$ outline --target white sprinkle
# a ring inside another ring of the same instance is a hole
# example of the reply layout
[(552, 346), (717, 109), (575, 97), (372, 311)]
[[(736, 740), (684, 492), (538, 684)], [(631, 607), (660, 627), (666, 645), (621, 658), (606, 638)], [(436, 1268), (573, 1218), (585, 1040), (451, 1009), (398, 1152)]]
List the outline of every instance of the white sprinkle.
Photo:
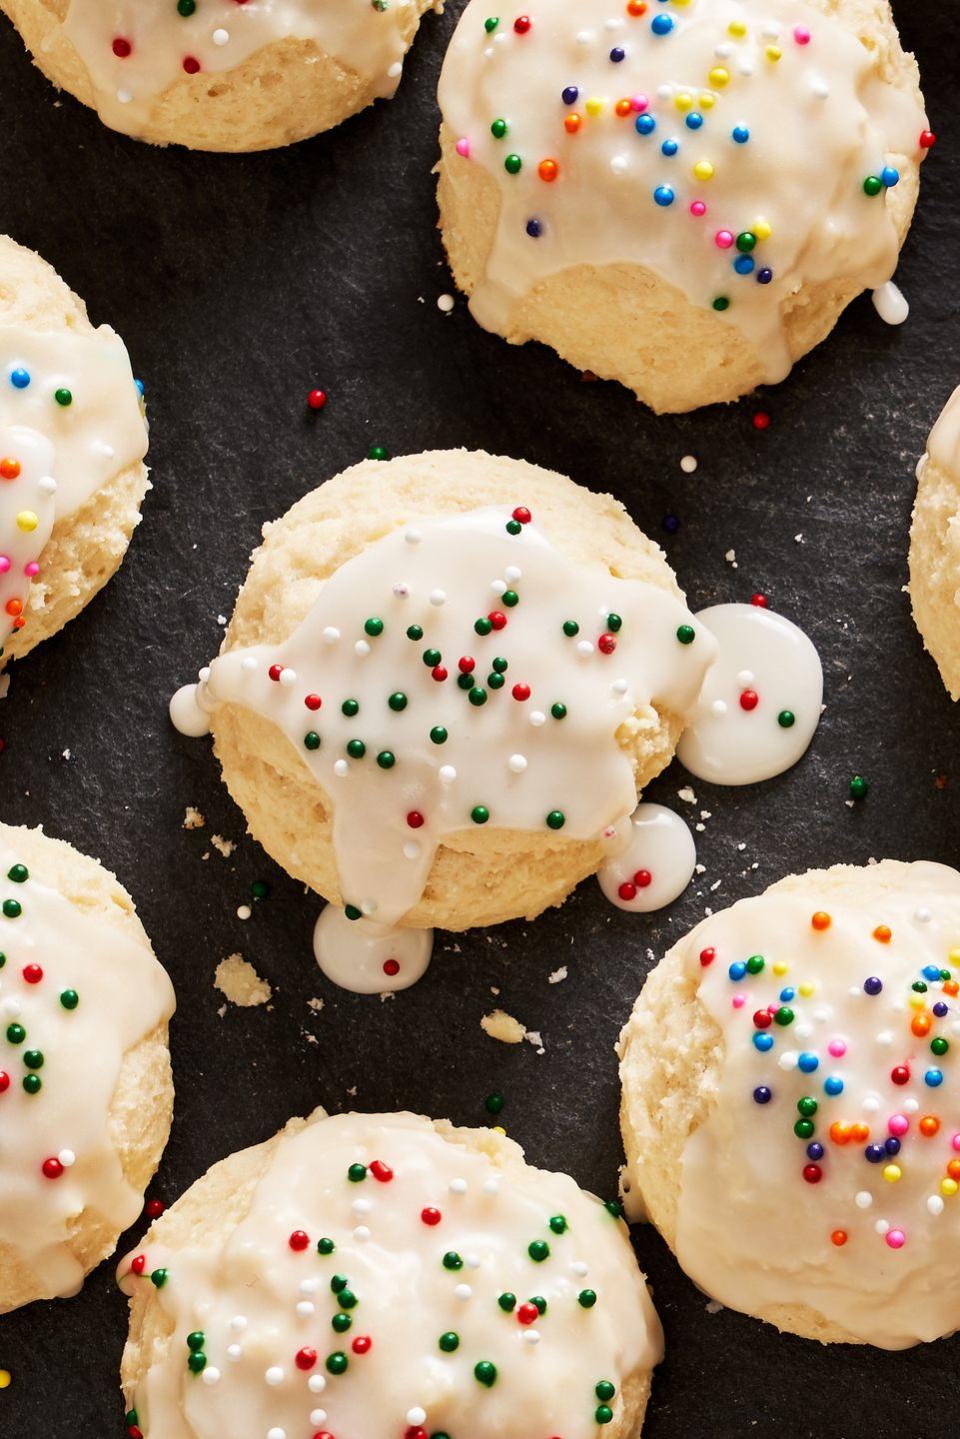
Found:
[(473, 1290), (469, 1284), (458, 1284), (454, 1291), (456, 1297), (461, 1300), (465, 1301), (471, 1299)]
[(913, 1097), (908, 1097), (902, 1101), (901, 1107), (906, 1114), (913, 1114), (917, 1112), (919, 1108), (919, 1101)]
[(70, 1149), (65, 1148), (59, 1152), (58, 1157), (59, 1162), (63, 1168), (70, 1168), (76, 1163), (76, 1154)]
[(688, 454), (682, 457), (680, 463), (681, 470), (687, 474), (692, 474), (698, 469), (698, 461), (696, 457)]
[(450, 1183), (449, 1188), (452, 1193), (459, 1195), (465, 1194), (468, 1190), (468, 1184), (466, 1180), (458, 1177), (453, 1179)]
[(893, 1032), (889, 1030), (878, 1031), (876, 1038), (876, 1042), (881, 1045), (888, 1046), (893, 1042)]
[(447, 596), (444, 590), (436, 589), (430, 592), (429, 597), (430, 604), (437, 607), (442, 606), (446, 601)]
[(373, 1206), (371, 1201), (366, 1199), (358, 1198), (352, 1202), (352, 1211), (358, 1217), (365, 1216), (370, 1214)]
[(813, 81), (811, 86), (814, 96), (821, 99), (825, 99), (829, 97), (830, 91), (829, 86), (826, 81), (821, 78), (818, 78)]
[(483, 1193), (488, 1196), (495, 1196), (499, 1194), (500, 1186), (499, 1180), (495, 1178), (489, 1178), (483, 1182)]
[(451, 765), (445, 765), (440, 767), (438, 773), (439, 777), (444, 784), (451, 784), (457, 779), (457, 770)]
[(626, 679), (622, 678), (613, 682), (611, 688), (613, 692), (618, 695), (624, 695), (628, 692), (629, 685)]
[(610, 161), (610, 168), (613, 173), (618, 175), (626, 173), (629, 167), (629, 163), (626, 155), (614, 155)]
[(519, 753), (511, 755), (508, 761), (508, 766), (512, 773), (520, 774), (525, 771), (528, 763), (526, 757)]
[(285, 687), (290, 687), (296, 683), (297, 679), (297, 675), (296, 671), (288, 667), (284, 667), (281, 671), (279, 678), (279, 683)]
[(250, 919), (252, 915), (252, 910), (250, 906), (245, 904), (238, 907), (236, 912), (237, 916), (242, 922)]
[(865, 1112), (872, 1113), (876, 1113), (880, 1107), (880, 1100), (875, 1096), (868, 1096), (864, 1101), (862, 1107)]
[(326, 626), (323, 631), (323, 639), (328, 644), (336, 643), (341, 637), (339, 629), (333, 626)]
[(206, 1367), (202, 1373), (202, 1382), (206, 1385), (211, 1387), (216, 1385), (219, 1381), (221, 1377), (221, 1371), (215, 1367)]
[(38, 482), (38, 489), (43, 493), (50, 495), (56, 492), (57, 487), (56, 480), (51, 476), (47, 476), (41, 478)]
[(125, 105), (130, 103), (133, 97), (131, 92), (121, 89), (117, 91), (116, 96), (118, 102)]
[(357, 640), (354, 647), (357, 655), (361, 657), (367, 657), (371, 652), (371, 647), (367, 640)]
[(286, 1431), (280, 1427), (274, 1426), (267, 1433), (266, 1439), (286, 1439)]
[(311, 1393), (320, 1393), (325, 1390), (327, 1383), (326, 1377), (319, 1374), (311, 1376), (308, 1382), (308, 1388)]
[(415, 528), (410, 528), (405, 534), (405, 541), (409, 544), (419, 544), (422, 539), (422, 532)]
[(211, 37), (214, 44), (221, 47), (226, 45), (229, 41), (230, 37), (229, 33), (226, 29), (219, 27), (213, 31)]
[(258, 662), (256, 658), (251, 656), (246, 656), (241, 662), (241, 668), (243, 671), (248, 673), (256, 670), (258, 666)]
[(304, 1318), (310, 1318), (316, 1313), (316, 1307), (310, 1300), (301, 1300), (296, 1306), (296, 1312), (299, 1317)]
[(881, 1236), (886, 1234), (890, 1227), (889, 1222), (883, 1218), (875, 1222), (875, 1230)]
[(530, 712), (529, 721), (533, 727), (541, 727), (546, 721), (546, 716), (544, 712), (537, 710)]
[(588, 657), (594, 653), (594, 646), (591, 641), (585, 639), (578, 641), (576, 648), (578, 652), (581, 656)]
[(715, 55), (719, 58), (728, 58), (733, 52), (733, 47), (731, 43), (727, 42), (722, 42), (715, 47)]
[(299, 1287), (299, 1293), (306, 1295), (311, 1295), (316, 1293), (319, 1287), (319, 1280), (310, 1278), (301, 1281)]
[(475, 1254), (468, 1254), (464, 1256), (464, 1261), (467, 1268), (475, 1270), (480, 1267), (481, 1261), (479, 1257)]
[(334, 772), (337, 777), (345, 777), (349, 772), (349, 763), (344, 759), (339, 759), (333, 764)]
[(235, 1315), (229, 1322), (229, 1327), (232, 1332), (244, 1332), (248, 1326), (248, 1321), (246, 1317), (242, 1315)]
[(921, 907), (916, 910), (914, 917), (918, 923), (928, 923), (932, 918), (932, 913), (930, 909), (926, 907)]
[(540, 1335), (538, 1331), (534, 1329), (528, 1329), (523, 1332), (523, 1341), (528, 1344), (535, 1345), (540, 1342)]
[(743, 687), (751, 686), (755, 680), (755, 674), (751, 670), (745, 669), (738, 673), (737, 678), (737, 683)]
[(451, 294), (445, 293), (439, 296), (437, 300), (437, 307), (443, 313), (448, 314), (452, 311), (455, 305), (454, 297)]
[(402, 73), (402, 64), (398, 61), (389, 65), (387, 73), (389, 78), (398, 78)]
[(318, 1408), (312, 1411), (309, 1416), (311, 1425), (318, 1426), (326, 1422), (327, 1416), (327, 1411)]
[(210, 666), (203, 666), (198, 672), (198, 679), (201, 684), (204, 684), (208, 682), (210, 678), (211, 672)]
[(409, 860), (415, 860), (420, 857), (422, 847), (417, 841), (409, 840), (403, 844), (403, 856)]
[(780, 1057), (778, 1063), (779, 1067), (784, 1070), (790, 1070), (796, 1068), (798, 1059), (797, 1053), (792, 1051), (786, 1051)]
[(366, 1225), (359, 1225), (353, 1231), (352, 1236), (355, 1241), (359, 1243), (367, 1243), (371, 1237), (371, 1231)]
[(422, 1425), (426, 1420), (426, 1412), (422, 1407), (416, 1406), (407, 1411), (406, 1420), (408, 1424), (417, 1425)]
[(888, 325), (898, 326), (904, 323), (909, 316), (909, 303), (897, 285), (890, 281), (873, 290), (872, 301), (875, 309), (880, 318)]
[(944, 1200), (939, 1196), (933, 1195), (927, 1199), (926, 1204), (929, 1213), (934, 1216), (938, 1216), (943, 1212), (944, 1206)]
[(574, 1261), (571, 1265), (571, 1269), (574, 1274), (579, 1277), (586, 1277), (588, 1270), (588, 1265), (582, 1261)]
[(410, 594), (410, 585), (404, 582), (396, 582), (393, 587), (393, 594), (399, 598), (407, 598)]
[(712, 714), (716, 717), (721, 718), (727, 713), (727, 705), (725, 701), (717, 699), (710, 706)]
[(242, 1358), (243, 1352), (242, 1347), (238, 1344), (233, 1344), (227, 1347), (227, 1357), (233, 1362), (237, 1362)]
[(285, 1376), (283, 1368), (279, 1366), (272, 1366), (265, 1371), (264, 1378), (268, 1386), (275, 1387), (280, 1385), (283, 1381)]
[(594, 38), (593, 32), (589, 31), (579, 31), (576, 36), (576, 43), (581, 46), (587, 46), (591, 44)]
[(511, 583), (518, 581), (522, 576), (522, 572), (520, 568), (516, 566), (508, 566), (505, 570), (505, 578)]
[(867, 1191), (859, 1191), (855, 1197), (855, 1202), (858, 1208), (865, 1210), (870, 1208), (873, 1203), (873, 1196)]
[(491, 585), (491, 591), (498, 597), (503, 595), (507, 588), (507, 584), (501, 580), (494, 580)]

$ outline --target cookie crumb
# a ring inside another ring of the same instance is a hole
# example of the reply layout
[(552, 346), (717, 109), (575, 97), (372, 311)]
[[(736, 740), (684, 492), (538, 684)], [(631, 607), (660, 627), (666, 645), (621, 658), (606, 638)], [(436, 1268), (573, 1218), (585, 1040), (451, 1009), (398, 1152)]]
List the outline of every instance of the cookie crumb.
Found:
[(506, 1044), (517, 1044), (522, 1042), (526, 1036), (525, 1027), (515, 1018), (502, 1010), (496, 1010), (483, 1016), (480, 1021), (481, 1027), (488, 1036)]
[(182, 824), (183, 829), (190, 831), (203, 828), (206, 823), (205, 816), (196, 808), (192, 806), (187, 806)]
[(568, 970), (567, 966), (562, 966), (551, 973), (548, 978), (548, 982), (553, 985), (563, 982), (568, 976)]
[(211, 838), (211, 843), (224, 858), (229, 858), (233, 853), (237, 847), (235, 843), (226, 839), (219, 835), (213, 835)]
[(229, 1002), (239, 1007), (254, 1007), (267, 1003), (272, 996), (271, 986), (258, 975), (252, 964), (239, 953), (233, 953), (218, 964), (214, 978), (215, 987), (221, 991)]

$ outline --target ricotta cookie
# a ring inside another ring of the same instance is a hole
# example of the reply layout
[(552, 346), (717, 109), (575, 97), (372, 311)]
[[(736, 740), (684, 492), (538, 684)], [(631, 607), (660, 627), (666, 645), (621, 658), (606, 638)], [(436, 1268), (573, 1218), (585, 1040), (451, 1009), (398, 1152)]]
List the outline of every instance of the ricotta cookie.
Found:
[(124, 343), (109, 326), (92, 327), (82, 302), (42, 258), (0, 235), (0, 647), (0, 665), (23, 656), (74, 618), (114, 574), (125, 555), (148, 485), (146, 465), (147, 435), (141, 387), (135, 382)]
[(122, 1371), (128, 1426), (147, 1439), (214, 1439), (229, 1432), (261, 1439), (363, 1435), (365, 1439), (525, 1439), (562, 1433), (566, 1439), (633, 1439), (639, 1435), (654, 1367), (662, 1355), (662, 1333), (617, 1206), (605, 1206), (567, 1177), (530, 1168), (517, 1145), (488, 1130), (457, 1129), (408, 1114), (321, 1116), (293, 1121), (271, 1141), (233, 1155), (210, 1170), (151, 1229), (143, 1243), (120, 1267), (121, 1285), (131, 1297), (131, 1324)]
[(229, 0), (31, 0), (0, 0), (41, 70), (58, 86), (93, 108), (110, 128), (158, 144), (178, 143), (191, 148), (216, 151), (251, 151), (283, 146), (328, 129), (380, 98), (393, 96), (402, 74), (403, 59), (432, 0)]
[(74, 1295), (88, 1272), (115, 1249), (118, 1237), (140, 1214), (145, 1189), (157, 1167), (169, 1134), (173, 1097), (166, 1029), (175, 1006), (171, 983), (155, 958), (129, 895), (102, 865), (36, 830), (0, 825), (0, 1163), (0, 1314), (35, 1300)]
[[(246, 815), (251, 832), (290, 873), (345, 910), (322, 921), (330, 930), (330, 969), (357, 968), (360, 933), (398, 942), (393, 927), (462, 929), (540, 913), (600, 866), (635, 807), (639, 791), (669, 762), (716, 650), (714, 638), (690, 615), (662, 551), (638, 530), (619, 503), (524, 462), (460, 450), (361, 463), (309, 494), (267, 531), (239, 597), (220, 657), (172, 704), (173, 721), (192, 734), (211, 726), (226, 785)], [(370, 954), (369, 986), (410, 983), (429, 957), (429, 944), (411, 934), (401, 977), (393, 955)]]
[(910, 593), (915, 621), (925, 646), (936, 662), (945, 685), (954, 701), (960, 698), (960, 388), (950, 398), (930, 436), (926, 452), (917, 469), (918, 489), (913, 515), (910, 542)]
[(846, 305), (864, 289), (888, 287), (917, 201), (920, 159), (931, 145), (914, 58), (902, 50), (887, 0), (581, 0), (539, 0), (526, 14), (493, 17), (485, 0), (470, 0), (452, 40), (441, 75), (440, 219), (452, 272), (480, 325), (516, 343), (540, 339), (580, 369), (622, 382), (656, 411), (688, 411), (784, 379), (794, 362), (828, 336)]
[(960, 1033), (960, 873), (941, 864), (886, 861), (864, 868), (841, 866), (790, 878), (703, 921), (665, 957), (649, 978), (620, 1040), (627, 1201), (654, 1221), (690, 1278), (715, 1300), (805, 1337), (899, 1349), (948, 1335), (960, 1327), (960, 1137), (956, 1104), (960, 1081), (954, 1054)]

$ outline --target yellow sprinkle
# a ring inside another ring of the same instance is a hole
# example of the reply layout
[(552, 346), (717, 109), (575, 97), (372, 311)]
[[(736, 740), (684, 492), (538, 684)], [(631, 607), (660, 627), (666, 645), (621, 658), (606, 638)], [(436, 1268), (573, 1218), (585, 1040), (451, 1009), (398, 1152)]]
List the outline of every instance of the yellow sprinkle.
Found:
[(944, 1178), (940, 1184), (941, 1193), (949, 1197), (956, 1195), (958, 1189), (958, 1185), (957, 1181), (951, 1178)]
[(713, 68), (709, 73), (708, 79), (714, 87), (721, 88), (727, 85), (730, 79), (730, 73), (723, 67), (718, 67)]
[(699, 101), (701, 109), (705, 110), (709, 110), (713, 108), (716, 102), (716, 97), (710, 93), (705, 91), (700, 94)]
[(925, 1006), (925, 1001), (923, 996), (919, 994), (911, 994), (909, 998), (910, 1007), (914, 1009), (921, 1009)]
[(693, 173), (698, 180), (705, 181), (711, 179), (714, 175), (714, 168), (711, 162), (705, 160), (701, 160), (696, 163), (693, 168)]
[(600, 98), (588, 98), (585, 105), (586, 110), (589, 115), (595, 116), (601, 113), (604, 107), (604, 101)]
[(788, 971), (789, 966), (783, 961), (775, 961), (772, 966), (773, 972), (779, 976), (785, 975)]
[(816, 986), (810, 982), (806, 982), (799, 984), (798, 988), (800, 995), (806, 998), (811, 996), (814, 994)]
[(10, 1372), (5, 1369), (0, 1369), (0, 1391), (10, 1387), (12, 1381), (12, 1376)]
[(741, 20), (732, 20), (728, 27), (728, 33), (737, 38), (742, 38), (747, 32), (747, 27), (745, 22)]
[(20, 530), (26, 532), (33, 532), (37, 527), (39, 522), (38, 517), (34, 512), (27, 510), (23, 510), (17, 516), (17, 525)]
[(492, 1126), (492, 1131), (502, 1136), (506, 1137), (506, 1129), (502, 1126), (498, 1125), (496, 1126)]
[(676, 108), (682, 112), (691, 110), (693, 103), (693, 96), (686, 92), (682, 92), (676, 96), (674, 101)]
[(772, 227), (767, 220), (759, 219), (753, 225), (753, 232), (759, 241), (764, 241), (770, 238), (773, 232)]
[(960, 965), (960, 949), (956, 948), (950, 951), (948, 955), (948, 961), (954, 965)]
[(897, 1164), (890, 1164), (885, 1166), (882, 1172), (885, 1180), (890, 1183), (896, 1183), (902, 1178), (902, 1170)]
[(766, 57), (772, 62), (777, 62), (782, 56), (782, 50), (777, 45), (770, 45), (766, 47)]

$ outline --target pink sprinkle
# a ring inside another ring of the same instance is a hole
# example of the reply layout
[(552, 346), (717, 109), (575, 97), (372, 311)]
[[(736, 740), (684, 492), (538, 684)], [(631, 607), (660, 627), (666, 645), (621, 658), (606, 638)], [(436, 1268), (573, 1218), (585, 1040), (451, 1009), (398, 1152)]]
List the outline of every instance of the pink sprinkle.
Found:
[(888, 1120), (888, 1128), (891, 1134), (897, 1137), (904, 1135), (909, 1130), (909, 1119), (904, 1114), (895, 1114)]
[(470, 158), (470, 140), (465, 137), (460, 139), (456, 143), (456, 152), (461, 156), (465, 158)]
[(828, 1046), (828, 1050), (831, 1056), (839, 1058), (843, 1056), (847, 1050), (847, 1046), (845, 1041), (839, 1038), (831, 1040)]
[(690, 213), (699, 218), (704, 216), (707, 212), (707, 205), (701, 200), (694, 200), (690, 206)]
[(11, 560), (6, 556), (0, 555), (0, 573), (4, 573), (8, 572), (11, 566)]
[(902, 1248), (905, 1242), (905, 1235), (903, 1231), (895, 1228), (888, 1231), (885, 1237), (887, 1245), (892, 1249), (898, 1249)]
[(797, 25), (793, 31), (795, 42), (799, 45), (804, 46), (810, 43), (811, 35), (810, 31), (806, 27)]
[(636, 113), (641, 113), (647, 110), (649, 103), (647, 95), (636, 95), (631, 98), (631, 109)]
[(734, 244), (734, 235), (728, 230), (719, 230), (715, 236), (715, 243), (719, 249), (728, 249)]
[(27, 563), (24, 567), (24, 574), (32, 578), (34, 577), (39, 573), (40, 567), (38, 561), (33, 561)]
[(738, 1009), (743, 1007), (745, 1000), (745, 996), (741, 995), (735, 995), (732, 1000), (733, 1007)]
[(960, 1151), (960, 1133), (955, 1133), (952, 1138), (952, 1146), (955, 1151)]

